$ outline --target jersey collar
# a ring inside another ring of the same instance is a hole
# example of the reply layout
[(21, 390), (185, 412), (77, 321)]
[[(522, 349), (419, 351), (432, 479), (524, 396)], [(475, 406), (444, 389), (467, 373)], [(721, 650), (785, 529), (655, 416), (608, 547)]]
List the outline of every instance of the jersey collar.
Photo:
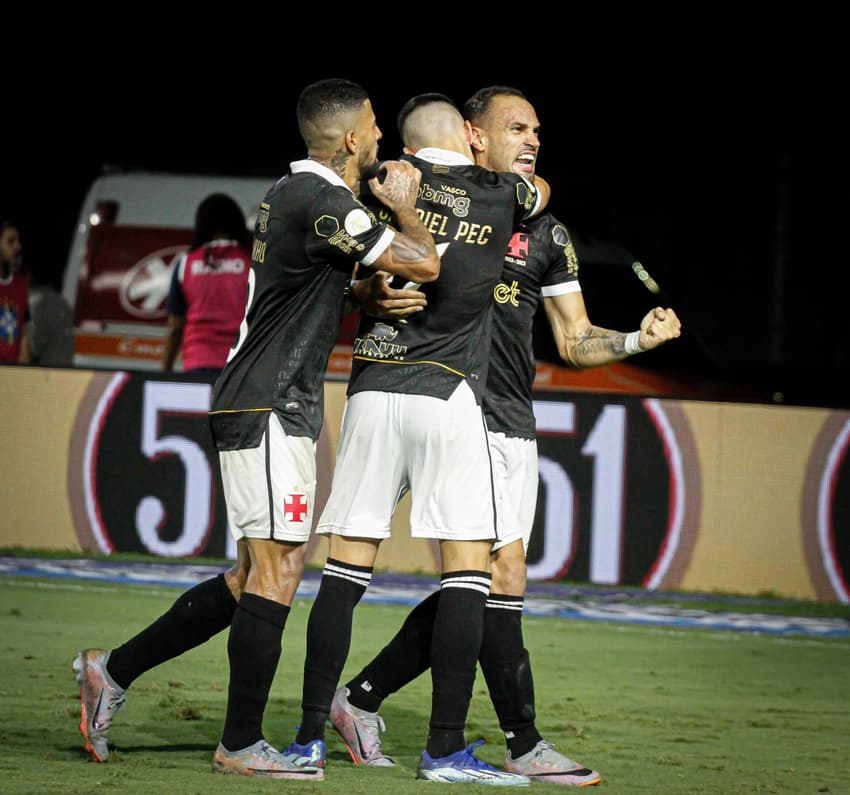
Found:
[(345, 188), (353, 193), (348, 185), (332, 170), (326, 166), (314, 160), (307, 159), (301, 160), (290, 162), (290, 170), (293, 174), (298, 173), (311, 172), (321, 177), (332, 184)]
[(459, 165), (471, 165), (475, 162), (463, 154), (457, 152), (436, 147), (424, 147), (415, 152), (415, 156), (421, 159), (434, 164), (450, 166)]

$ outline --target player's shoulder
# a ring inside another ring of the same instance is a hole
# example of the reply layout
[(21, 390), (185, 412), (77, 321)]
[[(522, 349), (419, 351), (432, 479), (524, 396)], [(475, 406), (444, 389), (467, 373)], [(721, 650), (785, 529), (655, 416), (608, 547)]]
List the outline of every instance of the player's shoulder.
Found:
[(495, 171), (488, 169), (476, 164), (468, 167), (470, 176), (482, 184), (489, 186), (513, 187), (520, 184), (531, 185), (528, 181), (520, 175), (507, 171)]
[(265, 211), (272, 216), (286, 216), (303, 212), (320, 214), (326, 209), (338, 212), (348, 208), (362, 206), (348, 186), (330, 181), (320, 174), (306, 171), (296, 173), (289, 174), (279, 180), (267, 193), (263, 203)]
[(525, 221), (523, 225), (529, 233), (544, 239), (550, 239), (556, 244), (560, 246), (566, 246), (570, 241), (570, 235), (566, 225), (550, 212), (546, 210)]
[(557, 228), (563, 229), (564, 233), (568, 234), (566, 230), (566, 225), (562, 222), (548, 210), (545, 210), (528, 219), (524, 222), (527, 227), (546, 231)]

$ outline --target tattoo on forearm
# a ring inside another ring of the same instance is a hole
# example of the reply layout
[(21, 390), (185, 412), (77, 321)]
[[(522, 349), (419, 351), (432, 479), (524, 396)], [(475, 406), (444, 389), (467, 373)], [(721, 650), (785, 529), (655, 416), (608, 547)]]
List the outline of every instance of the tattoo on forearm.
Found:
[(625, 333), (592, 326), (586, 332), (577, 338), (575, 348), (580, 357), (590, 357), (600, 353), (607, 353), (619, 357), (625, 354)]
[(421, 261), (427, 257), (429, 252), (429, 247), (426, 243), (417, 241), (414, 235), (408, 234), (408, 238), (413, 238), (414, 245), (410, 245), (396, 237), (391, 244), (393, 259), (397, 262), (417, 262)]
[(432, 243), (432, 236), (423, 225), (415, 209), (411, 207), (407, 210), (402, 210), (396, 214), (400, 229), (414, 245), (409, 245), (396, 237), (392, 244), (392, 252), (395, 259), (406, 262), (419, 261), (427, 257)]

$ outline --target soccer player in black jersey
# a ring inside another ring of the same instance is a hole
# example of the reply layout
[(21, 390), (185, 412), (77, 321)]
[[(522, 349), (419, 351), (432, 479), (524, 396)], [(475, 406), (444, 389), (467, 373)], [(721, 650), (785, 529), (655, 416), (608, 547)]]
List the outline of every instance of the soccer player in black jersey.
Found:
[[(533, 319), (541, 298), (563, 361), (580, 368), (605, 365), (680, 336), (680, 322), (671, 308), (656, 307), (643, 318), (640, 330), (628, 334), (594, 326), (588, 317), (578, 279), (578, 262), (566, 228), (548, 211), (518, 226), (507, 249), (501, 281), (493, 293), (495, 313), (484, 407), (496, 477), (497, 515), (504, 532), (493, 548), (491, 591), (487, 601), (480, 662), (507, 745), (506, 769), (529, 776), (534, 781), (587, 787), (602, 780), (598, 773), (558, 753), (536, 728), (533, 682), (528, 652), (524, 648), (521, 620), (526, 581), (525, 555), (532, 528), (538, 484), (538, 472), (532, 394), (535, 366), (531, 344)], [(385, 765), (378, 731), (384, 725), (376, 714), (383, 700), (423, 672), (432, 663), (431, 636), (435, 612), (442, 596), (438, 590), (413, 610), (397, 635), (362, 671), (336, 692), (330, 717), (356, 764)], [(539, 123), (533, 107), (518, 89), (495, 85), (476, 92), (463, 106), (477, 163), (495, 171), (511, 170), (532, 178), (539, 147)]]
[(439, 275), (440, 261), (432, 236), (418, 217), (414, 204), (422, 175), (410, 162), (392, 161), (383, 164), (383, 180), (371, 179), (371, 193), (394, 215), (393, 227), (381, 220), (357, 198), (362, 180), (376, 168), (380, 131), (366, 90), (343, 79), (328, 79), (306, 86), (299, 98), (295, 113), (308, 156), (290, 164), (290, 170), (265, 196), (255, 228), (247, 304), (239, 333), (213, 391), (209, 422), (219, 456), (229, 524), (237, 540), (238, 560), (228, 572), (191, 588), (156, 622), (115, 650), (85, 649), (74, 660), (82, 701), (81, 731), (95, 762), (108, 760), (107, 732), (131, 682), (144, 671), (197, 645), (229, 625), (228, 652), (230, 667), (227, 712), (221, 741), (213, 756), (213, 771), (287, 779), (323, 779), (322, 760), (280, 752), (265, 741), (262, 729), (263, 715), (280, 656), (283, 631), (303, 570), (304, 549), (311, 529), (316, 481), (315, 450), (323, 419), (323, 388), (328, 359), (338, 333), (350, 279), (357, 262), (417, 282), (429, 283)]
[(476, 758), (465, 742), (464, 731), (483, 628), (485, 602), (490, 590), (489, 558), (491, 546), (497, 538), (489, 454), (481, 404), (482, 387), (485, 382), (493, 290), (501, 273), (503, 256), (516, 223), (540, 209), (542, 199), (529, 180), (511, 173), (498, 174), (474, 165), (463, 118), (451, 100), (441, 95), (424, 95), (409, 101), (399, 114), (404, 144), (418, 152), (405, 158), (422, 172), (417, 209), (441, 252), (441, 277), (423, 287), (429, 306), (403, 323), (363, 316), (354, 343), (353, 364), (330, 495), (316, 530), (330, 535), (328, 559), (309, 619), (301, 723), (292, 749), (324, 747), (325, 726), (350, 645), (353, 610), (369, 584), (378, 547), (389, 536), (391, 516), (402, 494), (411, 490), (410, 534), (437, 540), (441, 550), (441, 597), (434, 616), (431, 715), (427, 742), (416, 776), (435, 781), (528, 784), (528, 778), (503, 772)]

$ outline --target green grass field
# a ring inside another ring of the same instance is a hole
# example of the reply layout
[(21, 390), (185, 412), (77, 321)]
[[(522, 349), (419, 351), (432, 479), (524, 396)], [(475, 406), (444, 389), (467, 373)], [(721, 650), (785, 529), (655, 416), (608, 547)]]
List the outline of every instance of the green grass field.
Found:
[[(850, 640), (734, 633), (716, 630), (651, 628), (637, 625), (526, 617), (523, 624), (535, 674), (539, 729), (560, 750), (603, 773), (603, 784), (590, 791), (613, 794), (689, 795), (693, 793), (850, 793)], [(382, 714), (388, 726), (383, 748), (401, 764), (392, 770), (352, 766), (342, 743), (331, 730), (328, 735), (328, 767), (325, 781), (309, 784), (212, 775), (211, 758), (223, 725), (227, 680), (226, 633), (136, 680), (109, 734), (114, 756), (107, 765), (90, 763), (77, 728), (81, 708), (70, 662), (80, 647), (117, 645), (168, 608), (180, 589), (73, 582), (6, 575), (0, 581), (0, 665), (3, 721), (0, 736), (0, 791), (7, 793), (256, 793), (294, 790), (335, 794), (432, 792), (442, 785), (415, 781), (415, 766), (426, 738), (431, 682), (426, 674), (386, 702)], [(293, 738), (299, 711), (305, 628), (310, 601), (295, 601), (284, 637), (283, 653), (266, 715), (265, 735), (272, 744), (285, 745)], [(355, 636), (345, 675), (353, 674), (392, 635), (408, 608), (363, 603), (355, 612)], [(500, 766), (505, 747), (480, 673), (467, 728), (467, 739), (486, 738), (478, 755)], [(460, 785), (462, 792), (492, 791), (492, 787)], [(532, 784), (532, 790), (554, 790), (554, 785)]]

